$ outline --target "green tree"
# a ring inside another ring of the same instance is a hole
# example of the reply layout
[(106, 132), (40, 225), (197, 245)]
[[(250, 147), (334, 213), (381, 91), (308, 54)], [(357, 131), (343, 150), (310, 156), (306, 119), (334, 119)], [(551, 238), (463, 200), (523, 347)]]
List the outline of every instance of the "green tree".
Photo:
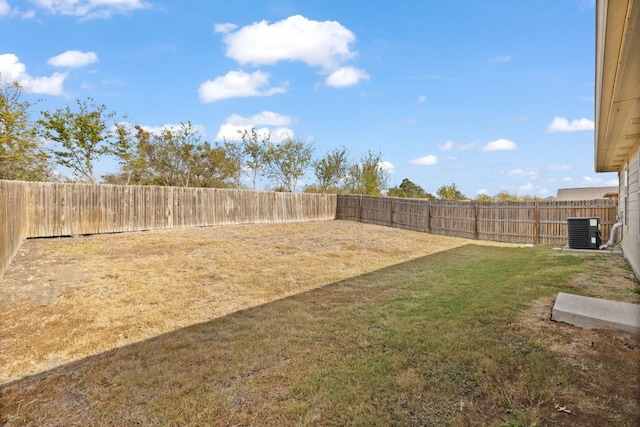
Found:
[(201, 138), (190, 122), (180, 124), (180, 128), (164, 128), (159, 135), (154, 135), (154, 156), (151, 164), (154, 168), (156, 177), (160, 179), (161, 185), (189, 187), (192, 183), (193, 173), (198, 160), (197, 149)]
[(509, 192), (505, 190), (500, 192), (496, 195), (493, 198), (494, 201), (499, 202), (512, 201), (516, 202), (521, 201), (521, 198), (516, 194), (509, 193)]
[(345, 182), (345, 187), (350, 193), (368, 195), (381, 195), (387, 184), (388, 178), (388, 174), (382, 166), (382, 154), (369, 151), (361, 157), (361, 162), (350, 166), (348, 175)]
[(350, 166), (346, 147), (341, 147), (328, 152), (325, 156), (315, 161), (313, 164), (314, 173), (317, 180), (317, 191), (323, 193), (330, 191), (337, 191), (339, 185), (346, 179)]
[(128, 185), (132, 183), (141, 184), (141, 172), (147, 169), (139, 164), (141, 159), (140, 156), (139, 143), (140, 139), (149, 138), (149, 134), (144, 131), (140, 126), (131, 127), (128, 123), (117, 123), (115, 126), (115, 139), (108, 149), (109, 153), (117, 158), (120, 169), (120, 173), (103, 175), (102, 178), (106, 183)]
[(226, 150), (224, 146), (218, 144), (211, 146), (208, 142), (204, 142), (196, 147), (196, 153), (193, 170), (193, 176), (192, 185), (199, 187), (222, 188), (237, 187), (237, 177), (240, 171), (235, 160)]
[(451, 185), (442, 185), (436, 192), (439, 198), (443, 200), (465, 200), (466, 196), (459, 191), (456, 184), (452, 183)]
[(266, 176), (274, 181), (277, 189), (287, 192), (292, 192), (296, 191), (299, 179), (303, 176), (311, 164), (313, 156), (314, 148), (312, 144), (307, 144), (299, 140), (288, 137), (280, 144), (269, 143), (265, 157), (266, 163)]
[(52, 165), (40, 139), (37, 134), (37, 126), (31, 119), (29, 110), (32, 105), (27, 101), (21, 101), (22, 88), (18, 82), (5, 83), (0, 74), (0, 179), (35, 181), (44, 181), (52, 178)]
[(91, 97), (84, 101), (77, 100), (78, 111), (74, 113), (69, 106), (54, 112), (41, 111), (43, 118), (37, 121), (41, 128), (41, 134), (47, 140), (55, 143), (56, 147), (51, 150), (56, 163), (72, 170), (77, 180), (95, 183), (94, 168), (95, 164), (101, 157), (109, 152), (109, 145), (114, 137), (111, 130), (115, 116), (115, 112), (107, 112), (105, 105), (95, 105)]
[(183, 123), (177, 128), (165, 128), (158, 134), (153, 134), (145, 130), (140, 126), (116, 125), (117, 142), (111, 145), (111, 153), (119, 159), (121, 173), (103, 176), (104, 181), (112, 183), (193, 187), (232, 187), (238, 173), (238, 166), (227, 154), (225, 147), (217, 144), (212, 146), (209, 142), (201, 142), (201, 136), (191, 123)]
[(246, 170), (248, 176), (252, 182), (252, 187), (255, 191), (259, 172), (266, 169), (268, 150), (271, 144), (270, 137), (270, 133), (260, 134), (253, 127), (251, 130), (237, 131), (241, 136), (241, 150), (228, 148), (229, 153), (236, 154), (232, 158), (237, 160), (241, 166), (241, 170)]
[(435, 198), (433, 195), (427, 192), (420, 186), (405, 178), (399, 186), (388, 189), (387, 195), (391, 197), (414, 198)]
[(483, 193), (479, 193), (476, 198), (477, 201), (484, 202), (490, 202), (494, 201), (493, 197), (492, 197), (487, 194)]

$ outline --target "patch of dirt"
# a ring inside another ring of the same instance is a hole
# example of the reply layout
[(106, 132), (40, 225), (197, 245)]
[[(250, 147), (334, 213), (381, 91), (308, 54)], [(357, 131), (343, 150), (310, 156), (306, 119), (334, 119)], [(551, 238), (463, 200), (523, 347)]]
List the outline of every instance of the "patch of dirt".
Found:
[[(553, 421), (561, 425), (591, 425), (588, 418), (595, 414), (607, 414), (613, 425), (626, 425), (621, 420), (640, 419), (640, 381), (629, 381), (629, 377), (637, 379), (640, 374), (640, 336), (618, 331), (585, 329), (551, 320), (555, 297), (541, 298), (523, 313), (520, 322), (536, 346), (552, 351), (560, 361), (564, 362), (575, 371), (574, 377), (580, 391), (580, 395), (559, 395), (554, 403), (558, 411)], [(587, 294), (625, 302), (640, 303), (640, 287), (623, 259), (618, 256), (599, 256), (596, 260), (597, 269), (576, 275), (571, 285)]]

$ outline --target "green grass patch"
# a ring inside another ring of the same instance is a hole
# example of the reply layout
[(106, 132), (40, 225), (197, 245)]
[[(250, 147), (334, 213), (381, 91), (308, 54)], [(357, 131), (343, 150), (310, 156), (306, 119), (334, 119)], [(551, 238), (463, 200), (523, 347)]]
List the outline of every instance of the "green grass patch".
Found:
[[(195, 425), (341, 425), (384, 426), (430, 425), (445, 426), (480, 425), (526, 426), (545, 425), (555, 410), (553, 405), (558, 396), (580, 395), (575, 366), (560, 362), (543, 341), (529, 335), (517, 321), (523, 310), (540, 298), (571, 290), (570, 281), (591, 259), (554, 252), (547, 248), (508, 248), (471, 245), (418, 259), (172, 333), (99, 356), (45, 377), (41, 382), (76, 380), (73, 395), (84, 399), (82, 417), (88, 424)], [(105, 381), (104, 388), (82, 390), (82, 384), (93, 384)], [(75, 414), (64, 412), (69, 404), (58, 411), (58, 416), (71, 417)]]

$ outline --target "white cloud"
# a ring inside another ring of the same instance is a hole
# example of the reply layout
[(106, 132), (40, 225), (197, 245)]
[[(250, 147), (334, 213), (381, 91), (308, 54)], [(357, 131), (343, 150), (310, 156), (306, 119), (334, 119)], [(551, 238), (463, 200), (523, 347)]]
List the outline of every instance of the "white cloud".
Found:
[(225, 122), (220, 127), (216, 137), (216, 141), (229, 140), (239, 140), (242, 132), (251, 130), (251, 128), (255, 128), (257, 133), (260, 135), (270, 134), (272, 142), (280, 142), (289, 137), (293, 139), (294, 133), (288, 126), (294, 122), (292, 117), (268, 111), (263, 111), (250, 117), (245, 117), (235, 114), (228, 117)]
[(477, 143), (473, 142), (468, 144), (462, 144), (454, 142), (454, 141), (449, 140), (444, 143), (445, 144), (439, 145), (439, 149), (442, 151), (465, 151), (473, 149), (477, 146)]
[(221, 23), (219, 24), (214, 24), (214, 32), (217, 33), (222, 33), (226, 34), (231, 32), (237, 28), (238, 27), (236, 24), (230, 23)]
[(449, 140), (444, 143), (445, 144), (439, 145), (440, 150), (443, 151), (449, 151), (453, 150), (454, 146), (455, 143), (453, 141)]
[(226, 119), (228, 123), (239, 126), (253, 126), (257, 125), (280, 126), (288, 126), (293, 123), (293, 118), (291, 116), (283, 115), (269, 111), (263, 111), (250, 117), (245, 117), (235, 114)]
[(534, 184), (528, 183), (524, 185), (518, 187), (518, 190), (522, 192), (530, 192), (534, 190), (535, 188)]
[(418, 104), (423, 104), (426, 100), (426, 96), (419, 96), (418, 99)]
[(143, 9), (151, 7), (150, 3), (142, 0), (31, 0), (34, 4), (51, 14), (74, 16), (80, 17), (84, 19), (101, 18), (108, 18), (115, 14), (127, 14), (139, 9)]
[(15, 54), (2, 54), (0, 57), (0, 73), (5, 81), (11, 82), (16, 81), (24, 87), (24, 91), (28, 93), (55, 95), (60, 95), (64, 94), (63, 85), (65, 80), (68, 76), (68, 73), (61, 73), (57, 72), (49, 76), (32, 77), (26, 72), (26, 67)]
[(11, 7), (7, 1), (5, 0), (0, 0), (0, 17), (9, 15), (12, 11)]
[(286, 87), (269, 87), (269, 74), (261, 71), (256, 71), (250, 74), (240, 71), (230, 71), (226, 75), (218, 77), (213, 80), (209, 80), (201, 84), (198, 90), (200, 101), (204, 103), (208, 103), (230, 98), (238, 97), (259, 96), (269, 96), (278, 93), (282, 93), (286, 91)]
[[(145, 131), (155, 135), (159, 135), (165, 130), (178, 130), (184, 125), (180, 124), (165, 124), (160, 126), (147, 126), (145, 125), (140, 127)], [(202, 125), (192, 124), (192, 130), (196, 132), (201, 136), (205, 136), (205, 127)]]
[(37, 94), (60, 95), (64, 95), (63, 85), (65, 80), (68, 76), (68, 73), (63, 73), (55, 72), (50, 77), (42, 76), (31, 78), (23, 83), (26, 91), (32, 93)]
[(56, 67), (70, 67), (74, 68), (81, 67), (95, 63), (99, 61), (97, 54), (93, 52), (83, 52), (76, 50), (68, 50), (68, 51), (48, 59), (47, 63)]
[(15, 81), (19, 81), (21, 77), (27, 76), (26, 71), (26, 66), (20, 62), (18, 57), (13, 54), (2, 54), (0, 57), (0, 72), (2, 75), (3, 80), (10, 82)]
[(572, 165), (568, 165), (564, 164), (566, 165), (552, 165), (548, 166), (548, 169), (552, 171), (567, 171), (572, 169)]
[(269, 65), (282, 61), (302, 61), (313, 67), (321, 67), (326, 71), (334, 70), (346, 61), (355, 56), (350, 46), (355, 40), (355, 35), (349, 30), (336, 21), (314, 21), (299, 15), (295, 15), (280, 21), (270, 24), (266, 21), (257, 22), (233, 32), (229, 24), (222, 25), (217, 29), (225, 31), (224, 41), (227, 47), (226, 55), (242, 64)]
[(526, 195), (533, 195), (541, 197), (545, 197), (548, 193), (548, 189), (531, 183), (526, 184), (518, 187), (517, 189), (521, 194)]
[(576, 119), (570, 122), (564, 117), (556, 116), (553, 120), (548, 127), (548, 133), (565, 132), (572, 132), (592, 130), (594, 129), (594, 122), (586, 118)]
[(371, 77), (364, 71), (353, 67), (348, 66), (342, 67), (332, 72), (326, 79), (326, 85), (334, 87), (345, 87), (352, 86), (358, 84), (362, 80), (367, 80)]
[(584, 176), (580, 182), (580, 185), (589, 186), (618, 186), (619, 184), (618, 179), (613, 179), (605, 180), (600, 177), (592, 177)]
[(488, 195), (487, 189), (481, 189), (476, 192), (476, 195)]
[(509, 140), (502, 138), (497, 140), (490, 142), (481, 148), (481, 151), (506, 151), (517, 150), (517, 145), (513, 142)]
[(433, 155), (428, 155), (426, 156), (421, 157), (411, 160), (409, 163), (413, 165), (422, 166), (429, 166), (437, 164), (439, 161), (437, 157)]
[(507, 175), (514, 177), (528, 177), (531, 179), (537, 179), (538, 177), (538, 170), (535, 168), (529, 168), (525, 169), (513, 169), (507, 173), (509, 174)]
[(389, 174), (393, 174), (394, 172), (394, 166), (391, 162), (385, 161), (381, 161), (378, 165), (381, 169), (389, 173)]

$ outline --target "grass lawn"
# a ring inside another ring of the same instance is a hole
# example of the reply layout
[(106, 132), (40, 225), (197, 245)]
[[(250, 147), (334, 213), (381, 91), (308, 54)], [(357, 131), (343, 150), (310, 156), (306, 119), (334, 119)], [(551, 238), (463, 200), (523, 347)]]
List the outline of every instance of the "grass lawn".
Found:
[[(261, 289), (276, 287), (283, 297), (256, 304), (250, 303), (200, 322), (188, 322), (168, 331), (120, 345), (104, 344), (108, 348), (0, 384), (0, 425), (181, 425), (336, 425), (531, 426), (535, 425), (640, 426), (640, 337), (616, 332), (584, 330), (548, 320), (553, 300), (558, 291), (638, 302), (639, 288), (623, 258), (610, 255), (582, 256), (541, 247), (489, 246), (460, 241), (440, 251), (417, 257), (400, 249), (442, 237), (353, 223), (336, 222), (342, 233), (325, 239), (345, 239), (335, 248), (298, 261), (307, 264), (320, 257), (325, 267), (310, 272), (298, 267), (295, 254), (330, 245), (301, 227), (299, 235), (279, 225), (281, 257), (270, 259), (262, 271), (243, 286)], [(4, 331), (16, 327), (20, 315), (61, 304), (62, 289), (48, 300), (32, 306), (19, 299), (4, 305), (13, 317), (0, 317)], [(287, 293), (277, 283), (300, 283), (320, 275), (330, 281)], [(368, 239), (377, 231), (388, 239), (361, 245), (358, 240), (350, 242), (347, 230), (352, 227)], [(88, 340), (75, 330), (60, 329), (57, 338), (71, 345)], [(365, 271), (342, 278), (328, 266), (332, 261), (340, 269), (363, 267)], [(193, 310), (204, 311), (199, 301), (210, 297), (201, 289), (192, 303)], [(108, 266), (101, 275), (127, 275)], [(9, 336), (3, 334), (0, 349), (13, 345)], [(266, 266), (280, 262), (285, 270), (266, 270)], [(245, 261), (237, 258), (227, 261), (241, 267)], [(199, 277), (190, 279), (199, 286), (208, 285)], [(189, 305), (182, 304), (183, 317), (189, 317)], [(113, 247), (115, 241), (100, 237), (106, 246)], [(238, 288), (235, 293), (240, 301), (246, 290)], [(220, 271), (228, 281), (240, 280)], [(121, 310), (114, 297), (112, 310)], [(181, 315), (165, 310), (166, 317)], [(102, 256), (97, 248), (89, 256)], [(248, 258), (261, 254), (257, 248)], [(347, 263), (355, 253), (354, 265)], [(50, 322), (62, 324), (63, 317)]]

